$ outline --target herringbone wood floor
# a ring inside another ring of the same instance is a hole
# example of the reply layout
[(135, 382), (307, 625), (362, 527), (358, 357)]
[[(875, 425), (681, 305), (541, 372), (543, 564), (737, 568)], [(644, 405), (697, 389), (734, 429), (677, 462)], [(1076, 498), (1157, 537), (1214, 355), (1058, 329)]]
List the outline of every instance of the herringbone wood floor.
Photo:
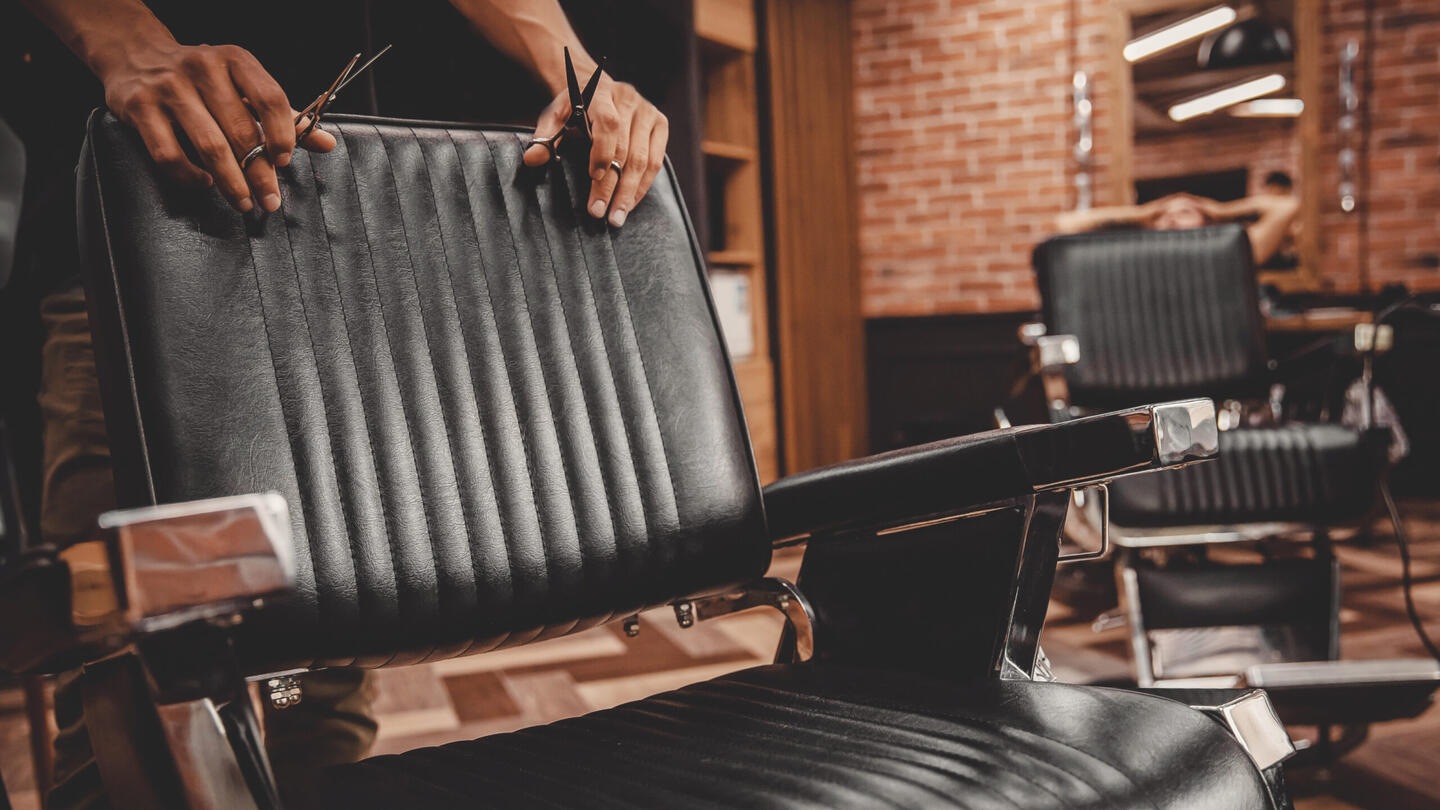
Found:
[[(389, 753), (519, 728), (599, 709), (771, 660), (780, 626), (778, 618), (763, 611), (736, 615), (682, 630), (665, 610), (645, 615), (640, 636), (631, 640), (615, 625), (525, 647), (413, 667), (375, 672), (380, 730), (375, 753)], [(1418, 719), (1373, 727), (1370, 739), (1327, 774), (1294, 776), (1300, 810), (1401, 810), (1440, 807), (1440, 711), (1433, 709)], [(1386, 658), (1424, 655), (1405, 618), (1399, 590), (1399, 562), (1382, 524), (1376, 545), (1342, 545), (1339, 552), (1344, 566), (1343, 650), (1346, 658)], [(1079, 682), (1125, 677), (1130, 673), (1124, 628), (1094, 634), (1089, 613), (1081, 614), (1058, 601), (1053, 604), (1043, 641), (1061, 680)], [(1434, 637), (1440, 635), (1440, 504), (1402, 504), (1415, 548), (1416, 599)], [(0, 767), (17, 808), (38, 808), (19, 691), (0, 690)], [(777, 556), (773, 574), (793, 579), (799, 564), (798, 555)]]

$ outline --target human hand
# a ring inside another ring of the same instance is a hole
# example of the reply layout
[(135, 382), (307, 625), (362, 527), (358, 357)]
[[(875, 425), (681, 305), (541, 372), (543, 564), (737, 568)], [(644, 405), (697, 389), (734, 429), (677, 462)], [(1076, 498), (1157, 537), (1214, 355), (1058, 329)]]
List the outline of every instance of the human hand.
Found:
[[(183, 46), (166, 37), (132, 38), (98, 58), (97, 74), (105, 86), (106, 104), (118, 117), (137, 129), (156, 164), (173, 180), (193, 188), (215, 185), (237, 210), (248, 213), (257, 202), (264, 211), (276, 211), (282, 202), (274, 166), (288, 166), (296, 144), (295, 114), (283, 91), (253, 55), (239, 46)], [(312, 151), (327, 152), (335, 146), (335, 138), (317, 128), (300, 145)], [(176, 131), (182, 131), (196, 150), (201, 166), (189, 159), (177, 140)], [(263, 140), (266, 151), (242, 170), (240, 160)]]
[[(629, 213), (648, 191), (663, 165), (668, 138), (668, 119), (630, 84), (615, 81), (604, 73), (587, 110), (592, 129), (588, 171), (592, 182), (586, 209), (596, 219), (605, 217), (608, 209), (610, 225), (617, 227), (623, 225)], [(561, 131), (572, 112), (568, 91), (561, 91), (542, 113), (535, 131), (535, 137), (549, 137)], [(529, 147), (524, 156), (525, 165), (542, 166), (549, 158), (549, 152), (541, 145)], [(612, 170), (611, 160), (623, 167), (619, 175)]]

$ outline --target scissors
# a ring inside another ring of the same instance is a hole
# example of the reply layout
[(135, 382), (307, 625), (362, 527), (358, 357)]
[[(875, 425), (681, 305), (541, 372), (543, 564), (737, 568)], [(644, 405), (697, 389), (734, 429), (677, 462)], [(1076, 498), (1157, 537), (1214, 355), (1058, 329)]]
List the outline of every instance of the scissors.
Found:
[[(342, 71), (327, 89), (296, 115), (294, 124), (297, 128), (308, 116), (309, 120), (305, 127), (297, 136), (297, 142), (302, 141), (312, 133), (341, 91), (391, 49), (392, 45), (387, 45), (358, 68), (355, 67), (363, 54), (357, 53), (351, 58)], [(241, 167), (244, 171), (257, 158), (264, 154), (265, 144), (263, 141), (242, 158)]]
[[(579, 85), (568, 48), (564, 50), (567, 83), (571, 110), (569, 117), (560, 131), (550, 137), (537, 137), (530, 139), (527, 148), (538, 145), (544, 147), (549, 155), (549, 162), (559, 161), (558, 151), (565, 140), (572, 136), (589, 140), (591, 136), (591, 126), (587, 113), (588, 107), (595, 94), (604, 66), (602, 59), (582, 91)], [(619, 172), (621, 167), (612, 161), (612, 168)]]

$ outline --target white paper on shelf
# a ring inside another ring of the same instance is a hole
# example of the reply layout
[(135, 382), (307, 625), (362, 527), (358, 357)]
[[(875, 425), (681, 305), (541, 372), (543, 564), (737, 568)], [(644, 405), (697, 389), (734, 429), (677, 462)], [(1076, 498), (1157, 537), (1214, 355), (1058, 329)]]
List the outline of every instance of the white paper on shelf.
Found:
[(732, 357), (741, 359), (754, 353), (753, 322), (751, 310), (750, 281), (748, 273), (718, 269), (711, 272), (710, 279), (715, 304), (722, 330)]

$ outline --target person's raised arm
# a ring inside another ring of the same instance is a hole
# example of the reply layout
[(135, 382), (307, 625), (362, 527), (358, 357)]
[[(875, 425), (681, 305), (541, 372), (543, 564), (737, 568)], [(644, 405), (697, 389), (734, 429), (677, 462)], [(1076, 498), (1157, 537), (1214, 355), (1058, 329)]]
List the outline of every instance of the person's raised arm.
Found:
[(1251, 243), (1253, 259), (1256, 266), (1262, 265), (1271, 258), (1283, 243), (1299, 210), (1299, 202), (1291, 196), (1262, 194), (1220, 204), (1219, 216), (1226, 219), (1234, 219), (1256, 214), (1258, 218), (1247, 227), (1247, 234)]
[[(237, 46), (181, 45), (140, 0), (20, 0), (86, 64), (104, 86), (106, 106), (121, 119), (137, 129), (152, 158), (167, 176), (187, 186), (204, 187), (215, 184), (237, 210), (250, 211), (257, 202), (265, 212), (277, 210), (282, 202), (274, 167), (288, 164), (296, 144), (295, 113), (278, 84), (249, 52)], [(332, 136), (317, 129), (301, 144), (311, 150), (328, 151), (336, 144)], [(242, 171), (240, 159), (264, 140), (267, 152)], [(183, 131), (203, 165), (197, 165), (186, 154), (176, 136), (176, 129)]]
[(1091, 231), (1114, 225), (1143, 225), (1155, 216), (1155, 205), (1151, 203), (1143, 205), (1130, 205), (1110, 206), (1063, 212), (1057, 217), (1056, 228), (1059, 233), (1077, 233)]
[[(587, 209), (596, 219), (607, 215), (612, 226), (622, 226), (628, 214), (643, 197), (662, 168), (668, 137), (668, 120), (632, 86), (603, 75), (588, 112), (593, 129), (588, 171), (592, 180)], [(556, 0), (450, 0), (492, 45), (541, 78), (555, 98), (541, 114), (535, 133), (540, 138), (558, 133), (570, 115), (570, 105), (566, 87), (563, 52), (568, 46), (581, 83), (592, 73), (598, 63), (583, 47)], [(527, 150), (524, 161), (531, 166), (542, 165), (549, 155), (542, 146)], [(623, 168), (619, 175), (611, 169), (612, 160)]]

